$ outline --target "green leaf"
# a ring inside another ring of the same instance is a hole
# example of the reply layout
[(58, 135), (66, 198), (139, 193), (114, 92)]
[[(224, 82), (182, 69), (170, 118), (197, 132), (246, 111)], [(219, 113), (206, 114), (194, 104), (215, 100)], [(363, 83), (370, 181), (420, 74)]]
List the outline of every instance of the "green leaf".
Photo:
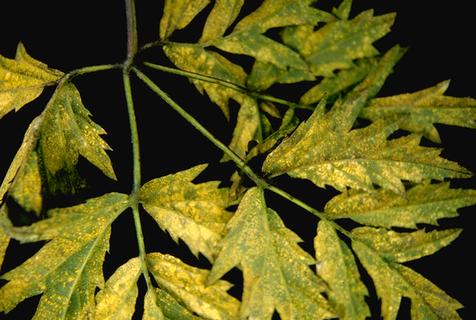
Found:
[(418, 223), (422, 223), (438, 225), (438, 219), (456, 217), (458, 214), (456, 209), (476, 204), (476, 190), (450, 189), (449, 182), (435, 184), (425, 184), (417, 185), (406, 191), (405, 195), (399, 195), (387, 190), (382, 189), (376, 190), (370, 193), (351, 190), (347, 193), (342, 194), (335, 197), (326, 204), (325, 211), (329, 217), (336, 218), (350, 218), (357, 222), (367, 225), (384, 227), (389, 228), (393, 227), (416, 228)]
[(476, 128), (476, 100), (471, 98), (458, 98), (443, 95), (449, 85), (449, 81), (444, 81), (432, 87), (413, 93), (402, 94), (388, 97), (373, 99), (368, 106), (362, 110), (361, 117), (372, 120), (383, 118), (392, 121), (398, 121), (399, 127), (408, 131), (421, 134), (430, 140), (439, 143), (441, 140), (437, 130), (433, 125), (436, 123), (472, 128)]
[(156, 297), (155, 293), (153, 289), (148, 289), (144, 298), (144, 312), (142, 320), (162, 320), (166, 319), (164, 316), (162, 311), (158, 306), (156, 301)]
[(164, 10), (162, 18), (160, 22), (160, 38), (165, 39), (169, 37), (174, 31), (185, 28), (193, 19), (196, 15), (202, 11), (208, 4), (211, 0), (165, 0)]
[(18, 43), (15, 59), (9, 59), (0, 55), (0, 119), (6, 114), (13, 110), (17, 111), (25, 105), (38, 97), (42, 92), (44, 87), (52, 84), (64, 75), (62, 72), (51, 68), (28, 55), (22, 43)]
[(40, 116), (33, 120), (26, 133), (23, 141), (0, 187), (0, 200), (9, 190), (16, 201), (27, 210), (32, 210), (38, 214), (42, 207), (42, 192), (47, 192), (52, 194), (63, 193), (74, 193), (80, 183), (76, 168), (80, 154), (96, 166), (105, 174), (112, 179), (116, 178), (110, 159), (105, 150), (111, 150), (105, 141), (99, 136), (106, 132), (89, 118), (90, 113), (83, 105), (78, 91), (73, 84), (67, 83), (59, 87)]
[(328, 285), (330, 289), (328, 294), (331, 305), (335, 308), (340, 319), (346, 320), (363, 319), (370, 316), (370, 312), (364, 298), (368, 293), (367, 289), (360, 279), (359, 272), (352, 253), (345, 243), (339, 238), (332, 224), (322, 219), (318, 224), (317, 235), (314, 241), (314, 245), (316, 252), (316, 257), (318, 262), (317, 273)]
[(337, 101), (329, 112), (323, 113), (322, 108), (318, 108), (306, 122), (302, 123), (294, 133), (269, 154), (263, 165), (263, 170), (272, 177), (286, 173), (292, 177), (309, 179), (318, 186), (330, 185), (343, 192), (348, 187), (370, 191), (374, 189), (374, 184), (397, 193), (404, 193), (405, 189), (401, 180), (420, 182), (426, 179), (462, 178), (470, 176), (469, 172), (455, 163), (439, 157), (440, 149), (419, 146), (420, 137), (416, 135), (405, 136), (397, 139), (387, 140), (387, 136), (397, 130), (397, 125), (378, 121), (364, 128), (351, 130), (356, 118), (368, 100), (376, 94), (403, 52), (397, 46), (386, 54), (363, 81), (341, 101)]
[(103, 289), (97, 293), (96, 298), (95, 319), (103, 319), (126, 320), (131, 319), (133, 314), (134, 314), (136, 301), (138, 294), (137, 282), (141, 273), (141, 262), (139, 258), (133, 258), (118, 268), (105, 284)]
[(395, 18), (395, 14), (388, 14), (380, 16), (373, 16), (373, 12), (370, 10), (360, 14), (352, 20), (338, 20), (329, 22), (315, 32), (314, 25), (309, 25), (286, 28), (282, 35), (285, 44), (297, 50), (309, 65), (313, 74), (317, 76), (332, 76), (335, 69), (346, 69), (353, 66), (353, 60), (366, 57), (370, 57), (378, 54), (378, 51), (373, 47), (372, 43), (389, 32)]
[(212, 40), (223, 36), (227, 28), (234, 22), (238, 15), (245, 0), (216, 0), (215, 4), (211, 12), (206, 21), (203, 32), (201, 37), (200, 42), (207, 42)]
[(386, 260), (370, 247), (357, 240), (352, 243), (353, 248), (363, 265), (370, 275), (375, 285), (378, 296), (382, 299), (381, 313), (385, 320), (392, 320), (396, 319), (400, 303), (402, 297), (407, 297), (411, 299), (411, 313), (412, 319), (461, 319), (456, 311), (463, 306), (460, 303), (449, 296), (443, 291), (419, 274), (409, 268), (394, 262)]
[(332, 76), (324, 78), (324, 79), (305, 93), (300, 99), (300, 103), (305, 104), (312, 104), (317, 102), (326, 97), (331, 97), (356, 84), (365, 78), (372, 68), (376, 63), (376, 59), (359, 59), (354, 66), (348, 69), (341, 70)]
[(154, 219), (162, 229), (167, 230), (176, 243), (180, 237), (188, 246), (194, 255), (198, 256), (199, 251), (212, 262), (217, 252), (217, 245), (222, 238), (226, 222), (230, 219), (231, 213), (224, 210), (228, 205), (228, 188), (218, 188), (218, 181), (195, 184), (190, 182), (205, 169), (206, 165), (199, 165), (187, 170), (152, 180), (143, 185), (140, 191), (140, 199), (145, 209)]
[[(150, 272), (152, 273), (159, 287), (168, 292), (177, 300), (183, 304), (190, 310), (205, 318), (216, 319), (238, 319), (239, 302), (226, 292), (231, 286), (227, 281), (220, 281), (212, 285), (206, 285), (206, 280), (209, 274), (208, 270), (199, 269), (185, 264), (175, 257), (158, 253), (149, 253), (147, 257)], [(164, 310), (165, 315), (168, 316), (166, 311)]]
[(128, 207), (128, 196), (122, 194), (110, 193), (73, 207), (51, 210), (49, 219), (43, 220), (27, 227), (11, 227), (7, 232), (15, 239), (28, 242), (44, 240), (50, 240), (39, 252), (18, 267), (6, 273), (1, 277), (9, 281), (0, 290), (0, 311), (8, 312), (26, 298), (43, 293), (34, 319), (81, 319), (94, 312), (94, 294), (97, 287), (102, 287), (104, 282), (102, 271), (102, 265), (105, 253), (109, 247), (110, 226), (120, 213)]
[(301, 240), (297, 235), (285, 227), (277, 213), (267, 208), (264, 199), (263, 191), (258, 188), (251, 188), (244, 196), (235, 214), (227, 226), (228, 232), (224, 239), (220, 253), (212, 268), (209, 279), (209, 283), (213, 283), (232, 268), (238, 266), (243, 270), (244, 284), (241, 312), (241, 318), (270, 319), (275, 308), (283, 320), (290, 319), (319, 319), (328, 317), (333, 315), (329, 308), (328, 303), (320, 294), (324, 289), (322, 281), (312, 273), (308, 266), (315, 263), (314, 259), (301, 249), (297, 244)]
[(353, 239), (358, 240), (362, 242), (379, 253), (384, 259), (401, 263), (418, 259), (424, 256), (430, 255), (441, 249), (449, 244), (458, 237), (461, 232), (460, 228), (440, 231), (425, 232), (424, 230), (419, 230), (412, 232), (401, 233), (381, 228), (360, 227), (352, 230)]
[[(179, 68), (183, 70), (212, 77), (217, 79), (235, 84), (244, 86), (246, 77), (246, 74), (240, 66), (232, 63), (220, 55), (214, 52), (208, 51), (197, 45), (181, 44), (171, 44), (164, 46), (164, 51), (169, 59)], [(196, 86), (197, 90), (203, 94), (203, 91), (207, 93), (211, 101), (218, 105), (228, 119), (229, 117), (229, 109), (228, 105), (229, 99), (233, 99), (239, 103), (249, 98), (245, 95), (233, 89), (216, 84), (192, 79), (190, 81)]]

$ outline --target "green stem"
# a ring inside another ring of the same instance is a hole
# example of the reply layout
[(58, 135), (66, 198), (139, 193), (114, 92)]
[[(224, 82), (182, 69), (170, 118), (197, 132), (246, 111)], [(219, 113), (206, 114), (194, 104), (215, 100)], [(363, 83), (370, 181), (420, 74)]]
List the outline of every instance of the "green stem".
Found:
[(138, 43), (137, 26), (136, 17), (135, 4), (134, 0), (125, 0), (126, 9), (127, 29), (127, 59), (132, 60), (137, 52), (138, 48)]
[(77, 76), (101, 71), (105, 71), (113, 69), (118, 69), (122, 68), (122, 64), (106, 64), (104, 65), (99, 65), (89, 66), (73, 70), (69, 72), (66, 76), (70, 79), (71, 79)]
[(133, 100), (129, 73), (126, 64), (123, 70), (123, 81), (129, 119), (131, 136), (133, 159), (133, 182), (132, 191), (130, 197), (130, 206), (132, 210), (139, 251), (139, 257), (141, 261), (141, 269), (145, 279), (147, 287), (150, 291), (153, 287), (150, 278), (146, 260), (146, 253), (142, 228), (140, 218), (138, 203), (139, 192), (141, 184), (141, 174), (140, 153), (138, 132)]
[(133, 70), (136, 74), (144, 83), (170, 106), (178, 113), (189, 123), (196, 129), (201, 133), (211, 142), (217, 147), (221, 150), (241, 169), (254, 181), (258, 184), (261, 184), (262, 180), (252, 171), (240, 157), (225, 145), (219, 140), (210, 132), (186, 111), (180, 106), (161, 89), (149, 78), (139, 70), (135, 68), (131, 70)]
[(301, 200), (291, 195), (285, 191), (279, 188), (269, 184), (264, 188), (290, 201), (314, 215), (320, 219), (325, 220), (333, 224), (334, 228), (339, 231), (343, 234), (350, 239), (352, 239), (352, 234), (348, 231), (336, 223), (332, 220), (328, 218), (327, 214), (315, 209)]
[(352, 238), (351, 233), (346, 230), (332, 220), (328, 218), (326, 214), (315, 209), (301, 200), (298, 199), (281, 189), (270, 184), (262, 178), (257, 175), (246, 163), (229, 148), (216, 138), (191, 115), (174, 101), (149, 78), (136, 68), (132, 68), (139, 78), (170, 106), (176, 111), (188, 122), (221, 150), (251, 179), (260, 187), (268, 190), (290, 201), (309, 212), (321, 219), (328, 221), (333, 224), (334, 228), (338, 230), (347, 237)]
[(244, 86), (234, 83), (230, 81), (204, 75), (198, 73), (181, 70), (160, 65), (148, 62), (144, 62), (145, 65), (154, 69), (162, 71), (167, 73), (174, 74), (187, 77), (188, 78), (198, 80), (215, 84), (235, 90), (246, 94), (252, 97), (262, 100), (266, 101), (273, 102), (293, 108), (309, 110), (314, 110), (313, 106), (299, 104), (264, 94), (254, 91), (250, 90)]

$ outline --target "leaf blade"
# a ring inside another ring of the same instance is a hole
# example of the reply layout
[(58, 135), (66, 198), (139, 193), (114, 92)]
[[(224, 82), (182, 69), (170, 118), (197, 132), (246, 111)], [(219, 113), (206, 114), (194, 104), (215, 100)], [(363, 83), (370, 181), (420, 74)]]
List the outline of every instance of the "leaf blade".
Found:
[(221, 281), (208, 287), (205, 282), (208, 275), (208, 270), (199, 269), (185, 264), (175, 257), (158, 253), (149, 253), (147, 259), (149, 269), (160, 287), (167, 291), (176, 299), (183, 303), (190, 310), (205, 318), (220, 319), (234, 319), (238, 318), (239, 302), (225, 292), (232, 286), (225, 281)]
[(389, 191), (383, 190), (377, 190), (371, 193), (359, 192), (351, 192), (337, 196), (332, 199), (326, 204), (325, 211), (331, 217), (337, 219), (347, 217), (355, 221), (366, 225), (389, 228), (394, 227), (401, 227), (415, 229), (418, 223), (422, 223), (438, 225), (438, 220), (442, 218), (449, 218), (458, 216), (457, 209), (476, 204), (476, 192), (473, 190), (455, 189), (451, 189), (449, 183), (445, 182), (436, 184), (427, 184), (417, 185), (406, 191), (404, 196), (399, 195)]
[(96, 294), (95, 319), (113, 319), (122, 320), (131, 319), (132, 316), (135, 310), (135, 305), (138, 294), (137, 282), (141, 273), (140, 261), (139, 258), (132, 258), (124, 264), (120, 266), (106, 282), (104, 288)]
[(50, 68), (46, 65), (28, 55), (25, 48), (21, 42), (18, 45), (15, 59), (9, 59), (0, 55), (0, 119), (6, 114), (13, 110), (17, 111), (25, 105), (38, 97), (42, 92), (44, 87), (58, 80), (63, 74), (61, 71)]
[(241, 317), (247, 317), (263, 319), (271, 318), (275, 308), (283, 319), (290, 319), (294, 317), (302, 319), (318, 319), (327, 317), (333, 314), (324, 298), (320, 294), (324, 289), (322, 282), (309, 270), (308, 265), (314, 263), (314, 259), (302, 250), (295, 242), (301, 241), (298, 236), (285, 227), (278, 215), (273, 211), (266, 208), (261, 190), (257, 188), (251, 188), (243, 197), (237, 211), (228, 224), (228, 233), (225, 237), (221, 251), (210, 272), (209, 282), (213, 283), (233, 267), (238, 265), (242, 269), (244, 277), (244, 288), (241, 312)]
[(317, 272), (330, 287), (329, 295), (329, 299), (331, 303), (337, 311), (341, 319), (365, 319), (370, 316), (370, 311), (364, 299), (368, 293), (367, 289), (360, 279), (359, 272), (352, 253), (345, 243), (339, 239), (335, 230), (331, 224), (325, 220), (321, 220), (318, 225), (317, 234), (314, 243), (318, 265)]
[(222, 237), (225, 224), (230, 219), (230, 213), (225, 210), (228, 204), (228, 190), (224, 188), (218, 189), (218, 182), (209, 182), (195, 185), (191, 182), (207, 165), (200, 165), (186, 170), (150, 181), (142, 186), (140, 192), (140, 199), (146, 211), (151, 215), (161, 228), (168, 231), (172, 238), (177, 242), (179, 237), (186, 243), (194, 255), (198, 256), (199, 252), (213, 262), (218, 244)]
[(162, 40), (168, 38), (174, 31), (185, 28), (194, 18), (201, 11), (207, 6), (210, 0), (165, 0), (163, 15), (160, 22), (160, 37)]

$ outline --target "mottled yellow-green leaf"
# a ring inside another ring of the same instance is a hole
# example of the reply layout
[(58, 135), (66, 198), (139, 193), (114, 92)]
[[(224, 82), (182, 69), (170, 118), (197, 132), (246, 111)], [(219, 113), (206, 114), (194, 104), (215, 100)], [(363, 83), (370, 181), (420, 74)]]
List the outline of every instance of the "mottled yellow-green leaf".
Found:
[[(240, 66), (232, 63), (220, 55), (214, 52), (208, 51), (197, 45), (181, 44), (171, 44), (164, 46), (164, 51), (169, 59), (179, 68), (183, 70), (209, 76), (238, 85), (244, 86), (246, 77), (246, 74)], [(227, 118), (229, 117), (229, 110), (228, 105), (229, 99), (233, 99), (240, 103), (244, 99), (248, 97), (236, 90), (219, 85), (207, 82), (195, 80), (190, 80), (202, 94), (205, 91), (211, 100), (221, 108)]]
[(331, 304), (341, 319), (353, 320), (370, 318), (370, 312), (364, 297), (369, 293), (360, 278), (358, 269), (352, 253), (345, 243), (339, 238), (332, 224), (324, 220), (320, 220), (317, 230), (317, 235), (314, 241), (314, 245), (316, 252), (316, 257), (318, 262), (317, 273), (329, 286), (328, 296)]
[[(210, 271), (193, 267), (185, 264), (175, 257), (158, 253), (151, 253), (146, 256), (149, 268), (160, 288), (166, 291), (190, 310), (207, 319), (238, 319), (239, 302), (226, 292), (232, 285), (225, 281), (219, 281), (211, 285), (207, 285), (206, 280)], [(167, 312), (165, 311), (167, 317)]]
[(157, 305), (161, 308), (162, 312), (164, 315), (166, 320), (198, 320), (203, 318), (194, 315), (185, 307), (181, 304), (172, 296), (164, 290), (160, 289), (155, 289), (155, 296)]
[(222, 36), (230, 25), (234, 22), (238, 15), (245, 0), (216, 0), (215, 4), (212, 10), (205, 23), (204, 29), (201, 37), (200, 42), (206, 42), (217, 38)]
[(392, 191), (403, 194), (405, 190), (401, 180), (420, 182), (427, 179), (461, 178), (470, 176), (469, 172), (455, 163), (439, 157), (440, 149), (419, 146), (420, 136), (411, 135), (396, 139), (387, 140), (388, 136), (399, 128), (394, 124), (389, 124), (382, 121), (375, 122), (367, 127), (351, 130), (355, 120), (367, 101), (377, 93), (396, 62), (402, 56), (402, 50), (396, 46), (384, 56), (363, 81), (341, 100), (337, 101), (329, 112), (323, 113), (319, 107), (306, 122), (302, 123), (294, 133), (269, 154), (263, 165), (263, 170), (273, 177), (285, 173), (293, 177), (309, 179), (318, 186), (330, 185), (343, 192), (348, 187), (369, 191), (373, 190), (375, 184)]
[(315, 78), (309, 70), (303, 69), (289, 68), (285, 69), (277, 67), (275, 64), (264, 62), (257, 60), (254, 64), (251, 73), (248, 78), (247, 83), (248, 87), (253, 90), (260, 91), (264, 90), (276, 83), (294, 83), (302, 81), (313, 81)]
[(350, 192), (339, 195), (330, 200), (326, 205), (325, 211), (330, 217), (339, 218), (350, 218), (365, 225), (378, 226), (389, 228), (394, 227), (416, 228), (418, 223), (422, 223), (438, 225), (438, 219), (456, 217), (458, 214), (456, 209), (476, 204), (476, 190), (450, 189), (450, 184), (447, 182), (435, 184), (425, 184), (417, 185), (406, 191), (405, 195), (400, 195), (390, 191), (381, 189), (370, 192), (362, 192), (350, 190)]
[(235, 214), (227, 226), (228, 232), (223, 241), (220, 253), (214, 264), (210, 274), (209, 283), (213, 283), (235, 266), (239, 266), (243, 272), (244, 284), (241, 313), (241, 318), (260, 319), (271, 319), (273, 312), (277, 310), (282, 319), (319, 319), (333, 316), (327, 301), (320, 294), (324, 289), (322, 281), (312, 273), (308, 266), (315, 263), (314, 259), (301, 249), (296, 243), (302, 240), (294, 233), (285, 227), (277, 213), (267, 208), (264, 199), (263, 190), (256, 188), (251, 188), (243, 197)]
[[(233, 131), (232, 139), (229, 145), (230, 149), (234, 151), (240, 158), (245, 159), (248, 149), (248, 143), (255, 139), (260, 140), (263, 138), (259, 135), (260, 128), (260, 114), (257, 102), (255, 99), (247, 97), (243, 99), (243, 100), (238, 113), (236, 126)], [(225, 155), (224, 159), (228, 159)]]
[(19, 171), (9, 192), (12, 197), (27, 211), (32, 211), (38, 214), (42, 208), (42, 187), (41, 174), (39, 166), (40, 161), (37, 152), (31, 151), (30, 155)]
[(299, 1), (291, 0), (265, 0), (260, 7), (241, 20), (234, 29), (233, 32), (241, 32), (245, 30), (253, 29), (257, 32), (262, 33), (272, 28), (294, 25), (309, 24), (315, 25), (319, 22), (332, 20), (334, 18), (330, 14), (311, 7), (311, 5), (314, 0), (303, 0)]
[(299, 119), (295, 115), (295, 111), (293, 108), (289, 108), (284, 115), (279, 129), (275, 131), (264, 139), (264, 140), (251, 149), (247, 155), (247, 160), (249, 160), (256, 156), (260, 154), (264, 154), (270, 150), (284, 137), (290, 134), (297, 127), (299, 123)]
[(46, 169), (51, 175), (64, 168), (68, 168), (77, 164), (79, 155), (83, 156), (101, 170), (105, 174), (112, 179), (116, 179), (109, 157), (105, 151), (110, 149), (108, 145), (103, 141), (100, 135), (105, 134), (105, 130), (91, 120), (89, 111), (83, 105), (79, 92), (73, 84), (68, 83), (61, 86), (52, 98), (42, 116), (42, 120), (41, 131), (39, 135), (39, 149), (42, 155)]
[(351, 20), (337, 20), (328, 23), (314, 32), (314, 25), (309, 25), (286, 28), (283, 34), (283, 39), (285, 43), (298, 51), (305, 59), (314, 75), (328, 76), (332, 76), (334, 70), (339, 69), (344, 69), (352, 67), (355, 59), (373, 56), (378, 54), (378, 51), (373, 47), (372, 43), (389, 32), (395, 18), (395, 14), (388, 14), (380, 16), (374, 16), (371, 10), (362, 13)]
[(22, 43), (19, 43), (18, 45), (15, 59), (9, 59), (0, 55), (0, 119), (6, 114), (13, 110), (17, 111), (26, 104), (37, 98), (42, 92), (44, 87), (51, 84), (59, 79), (63, 74), (62, 72), (51, 68), (28, 55)]
[(359, 59), (354, 66), (348, 69), (341, 70), (335, 74), (324, 79), (305, 93), (300, 99), (300, 103), (305, 104), (312, 104), (317, 102), (326, 97), (331, 97), (354, 85), (365, 78), (365, 77), (376, 63), (375, 59)]
[(352, 5), (352, 0), (343, 0), (337, 8), (333, 8), (332, 13), (337, 17), (342, 20), (347, 20), (349, 17)]
[(163, 314), (162, 310), (160, 308), (157, 304), (156, 300), (156, 295), (153, 289), (148, 289), (144, 298), (144, 311), (142, 320), (162, 320), (166, 319)]
[[(41, 122), (40, 118), (35, 118), (26, 131), (23, 141), (10, 166), (0, 187), (0, 201), (3, 201), (15, 178), (21, 171), (26, 170), (32, 172), (36, 171), (25, 167), (25, 165), (28, 161), (31, 153), (35, 146), (38, 134), (38, 130)], [(37, 186), (41, 186), (41, 177), (28, 174), (27, 178), (34, 179), (24, 183), (26, 189), (31, 184), (32, 190), (25, 196), (31, 199), (39, 197), (41, 202), (41, 196), (33, 191), (37, 191)], [(21, 196), (15, 191), (17, 202)], [(37, 207), (36, 205), (32, 204), (33, 209)], [(23, 190), (25, 188), (20, 188), (16, 191)]]
[(362, 264), (370, 275), (374, 283), (378, 296), (382, 299), (381, 314), (385, 320), (392, 320), (396, 319), (402, 297), (407, 297), (411, 299), (411, 311), (412, 319), (416, 319), (420, 320), (427, 319), (461, 319), (456, 311), (463, 306), (460, 303), (446, 294), (445, 292), (419, 274), (409, 268), (394, 262), (388, 261), (367, 245), (357, 241), (353, 241), (352, 246)]
[(7, 192), (24, 208), (39, 214), (42, 207), (42, 196), (44, 192), (53, 194), (62, 193), (74, 193), (80, 184), (76, 167), (80, 154), (87, 159), (112, 179), (116, 179), (110, 159), (105, 150), (110, 150), (109, 146), (99, 137), (106, 132), (89, 118), (90, 114), (82, 103), (79, 93), (73, 84), (67, 83), (57, 89), (43, 113), (32, 121), (25, 135), (23, 142), (13, 160), (0, 188), (0, 199), (4, 197)]
[(449, 81), (444, 81), (435, 86), (417, 92), (402, 94), (394, 96), (373, 99), (368, 106), (362, 110), (361, 117), (374, 121), (381, 118), (387, 119), (390, 121), (398, 121), (399, 127), (408, 131), (421, 134), (430, 140), (436, 142), (441, 142), (438, 132), (434, 125), (436, 123), (472, 128), (476, 128), (476, 100), (471, 98), (460, 98), (443, 95), (449, 85)]
[(53, 210), (49, 219), (43, 220), (26, 227), (10, 227), (8, 232), (12, 237), (21, 241), (29, 241), (50, 240), (39, 252), (18, 267), (6, 273), (1, 277), (9, 281), (0, 289), (0, 311), (8, 312), (25, 299), (43, 293), (34, 319), (81, 319), (90, 315), (94, 312), (94, 294), (97, 287), (102, 287), (104, 282), (102, 271), (102, 265), (105, 253), (109, 247), (110, 225), (128, 205), (128, 195), (111, 193), (74, 207)]
[(137, 283), (138, 279), (141, 274), (141, 263), (139, 258), (133, 258), (118, 268), (110, 278), (106, 282), (103, 289), (96, 294), (96, 306), (94, 315), (94, 319), (103, 320), (109, 319), (114, 320), (130, 320), (134, 314), (136, 301), (138, 294), (138, 290)]
[(190, 169), (149, 181), (140, 189), (140, 199), (146, 211), (151, 215), (161, 228), (168, 231), (172, 238), (176, 241), (180, 238), (186, 243), (194, 255), (198, 256), (199, 251), (212, 262), (217, 253), (217, 245), (222, 238), (226, 222), (230, 219), (231, 213), (224, 210), (228, 205), (228, 188), (218, 188), (218, 181), (195, 184), (191, 182), (207, 165), (200, 165)]
[(246, 30), (239, 32), (230, 34), (229, 36), (213, 41), (213, 45), (225, 51), (237, 54), (241, 54), (251, 56), (261, 62), (273, 64), (277, 67), (282, 69), (291, 68), (302, 70), (307, 70), (308, 67), (305, 61), (301, 58), (299, 54), (288, 47), (265, 36), (252, 30)]
[(5, 254), (10, 241), (10, 237), (8, 236), (4, 230), (4, 227), (6, 227), (9, 225), (9, 221), (7, 215), (7, 208), (4, 204), (3, 206), (0, 206), (0, 271), (2, 266)]
[(388, 261), (393, 261), (402, 263), (420, 258), (434, 253), (449, 244), (458, 237), (461, 232), (461, 229), (451, 229), (447, 230), (426, 232), (423, 230), (401, 233), (381, 228), (359, 227), (352, 230), (353, 239), (361, 241), (378, 252), (384, 258)]
[(165, 0), (164, 10), (162, 18), (160, 22), (160, 38), (165, 39), (169, 37), (174, 31), (185, 28), (194, 18), (194, 17), (204, 9), (211, 0)]

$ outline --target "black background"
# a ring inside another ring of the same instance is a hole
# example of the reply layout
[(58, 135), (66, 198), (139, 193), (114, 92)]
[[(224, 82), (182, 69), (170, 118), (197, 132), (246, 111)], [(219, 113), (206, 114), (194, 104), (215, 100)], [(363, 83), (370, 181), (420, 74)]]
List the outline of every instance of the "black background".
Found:
[[(416, 2), (392, 0), (359, 0), (353, 9), (352, 16), (364, 9), (375, 8), (376, 13), (397, 12), (397, 19), (391, 34), (377, 42), (377, 47), (383, 51), (398, 43), (410, 49), (384, 87), (380, 96), (418, 90), (435, 84), (446, 79), (453, 79), (448, 94), (455, 96), (476, 96), (473, 78), (476, 69), (474, 39), (474, 18), (469, 0), (418, 2), (427, 4), (415, 6)], [(123, 1), (102, 0), (62, 1), (33, 1), (17, 0), (0, 6), (0, 55), (13, 58), (18, 41), (22, 41), (33, 57), (63, 71), (68, 71), (84, 66), (124, 61), (126, 48), (126, 33)], [(231, 166), (217, 164), (222, 154), (217, 149), (149, 91), (139, 81), (133, 80), (133, 86), (140, 132), (143, 181), (184, 169), (200, 163), (211, 162), (206, 178), (218, 178), (231, 170)], [(129, 128), (122, 89), (120, 71), (115, 70), (77, 78), (74, 82), (79, 87), (85, 105), (93, 114), (93, 119), (107, 130), (108, 134), (105, 138), (114, 150), (110, 153), (119, 181), (111, 182), (85, 161), (80, 161), (81, 170), (90, 182), (90, 186), (80, 197), (96, 196), (110, 191), (129, 192), (131, 181), (131, 165)], [(475, 264), (472, 256), (475, 237), (473, 208), (465, 208), (459, 218), (442, 222), (446, 226), (464, 227), (465, 231), (451, 246), (431, 256), (409, 264), (467, 307), (459, 312), (464, 319), (472, 319), (476, 314), (476, 308), (472, 302)], [(192, 114), (223, 141), (228, 142), (231, 136), (230, 127), (219, 110), (196, 92), (185, 79), (162, 74), (142, 68)], [(0, 176), (4, 175), (20, 143), (28, 123), (41, 111), (52, 91), (48, 88), (37, 100), (16, 113), (9, 114), (0, 121)], [(476, 172), (476, 162), (473, 156), (476, 133), (468, 129), (439, 126), (445, 150), (442, 155)], [(113, 225), (112, 248), (105, 264), (106, 277), (119, 265), (138, 254), (130, 215), (125, 214)], [(269, 205), (281, 212), (288, 226), (299, 233), (306, 242), (303, 246), (310, 251), (317, 221), (307, 213), (274, 196), (268, 195)], [(179, 254), (184, 261), (197, 266), (210, 267), (203, 257), (197, 260), (181, 242), (178, 252), (174, 243), (160, 231), (151, 219), (143, 215), (147, 250)], [(161, 1), (137, 1), (140, 44), (157, 39), (162, 7)], [(290, 192), (320, 209), (333, 191), (320, 190), (305, 182), (282, 178), (277, 181)], [(2, 272), (9, 270), (34, 253), (38, 245), (22, 246), (22, 253), (17, 253), (18, 245), (14, 242), (9, 248)], [(9, 319), (29, 319), (38, 297), (29, 299), (8, 315)], [(196, 37), (199, 33), (200, 21), (194, 21), (190, 30), (178, 33), (177, 37)], [(137, 58), (167, 63), (161, 56), (160, 50), (153, 50)], [(455, 186), (476, 188), (475, 179), (455, 182)], [(334, 0), (319, 1), (319, 7), (328, 8), (335, 4)], [(408, 303), (404, 302), (400, 319), (408, 318)], [(234, 271), (228, 275), (230, 279), (240, 278), (239, 272)], [(374, 309), (378, 309), (378, 301), (373, 299), (371, 303)], [(239, 287), (232, 292), (239, 295)], [(236, 105), (231, 111), (236, 116)]]

